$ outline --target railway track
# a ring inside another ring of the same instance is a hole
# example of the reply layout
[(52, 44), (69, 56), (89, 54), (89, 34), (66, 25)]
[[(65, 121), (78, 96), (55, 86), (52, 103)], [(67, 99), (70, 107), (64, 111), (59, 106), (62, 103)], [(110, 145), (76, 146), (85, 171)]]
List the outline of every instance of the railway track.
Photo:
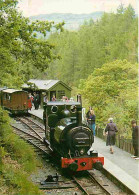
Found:
[(81, 191), (82, 191), (83, 194), (88, 195), (98, 194), (111, 195), (111, 192), (110, 192), (102, 185), (97, 181), (95, 176), (94, 176), (88, 171), (85, 172), (83, 177), (73, 176), (72, 177), (72, 178), (76, 183)]
[(94, 183), (95, 181), (96, 186), (97, 184), (99, 188), (100, 186), (100, 190), (101, 188), (105, 193), (106, 194), (111, 195), (111, 193), (108, 189), (107, 190), (105, 186), (108, 186), (106, 184), (104, 185), (99, 182), (95, 175), (94, 175), (88, 171), (87, 172), (89, 176), (92, 180)]
[(45, 136), (45, 131), (44, 127), (40, 125), (29, 117), (16, 117), (15, 119), (16, 123), (10, 125), (13, 127), (13, 128), (16, 134), (17, 134), (23, 139), (28, 142), (33, 146), (35, 147), (35, 151), (37, 148), (37, 153), (42, 152), (39, 154), (43, 154), (42, 153), (47, 156), (50, 156), (50, 152), (52, 151), (50, 147), (45, 145), (43, 140)]

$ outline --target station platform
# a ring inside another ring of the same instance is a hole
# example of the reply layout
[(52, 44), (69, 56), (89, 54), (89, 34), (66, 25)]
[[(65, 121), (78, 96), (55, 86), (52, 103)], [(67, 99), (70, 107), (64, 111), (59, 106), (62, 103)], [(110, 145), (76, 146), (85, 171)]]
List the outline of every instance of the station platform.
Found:
[[(139, 195), (139, 160), (134, 160), (136, 159), (131, 158), (131, 154), (115, 146), (113, 147), (114, 149), (114, 154), (110, 154), (109, 148), (104, 141), (97, 137), (94, 138), (94, 143), (92, 146), (94, 150), (98, 151), (100, 156), (104, 156), (104, 168), (110, 172), (113, 175), (130, 189), (136, 194)], [(30, 111), (29, 112), (31, 113), (42, 119), (43, 117), (43, 109), (41, 109), (35, 110), (34, 108)]]

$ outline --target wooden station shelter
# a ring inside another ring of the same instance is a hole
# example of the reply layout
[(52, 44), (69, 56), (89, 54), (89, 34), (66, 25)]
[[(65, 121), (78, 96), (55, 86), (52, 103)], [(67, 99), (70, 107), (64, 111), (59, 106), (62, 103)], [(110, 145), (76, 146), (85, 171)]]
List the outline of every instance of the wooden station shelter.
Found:
[(23, 90), (30, 92), (33, 94), (33, 92), (37, 92), (39, 95), (41, 102), (41, 107), (43, 104), (43, 99), (46, 94), (48, 101), (51, 101), (54, 94), (57, 100), (63, 99), (61, 98), (64, 96), (68, 97), (68, 100), (71, 96), (71, 88), (67, 85), (61, 81), (59, 80), (43, 80), (31, 79), (26, 83), (28, 84), (24, 84), (22, 87)]

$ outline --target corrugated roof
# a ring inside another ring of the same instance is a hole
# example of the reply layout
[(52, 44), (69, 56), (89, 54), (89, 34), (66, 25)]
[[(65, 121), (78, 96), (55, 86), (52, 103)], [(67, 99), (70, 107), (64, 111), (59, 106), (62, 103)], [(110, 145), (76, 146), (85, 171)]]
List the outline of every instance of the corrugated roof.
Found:
[[(31, 79), (27, 82), (30, 83), (34, 83), (38, 88), (39, 89), (44, 90), (48, 90), (58, 83), (60, 82), (68, 88), (71, 89), (71, 88), (64, 83), (59, 80), (43, 80)], [(22, 85), (23, 88), (28, 88), (31, 87), (26, 84)]]

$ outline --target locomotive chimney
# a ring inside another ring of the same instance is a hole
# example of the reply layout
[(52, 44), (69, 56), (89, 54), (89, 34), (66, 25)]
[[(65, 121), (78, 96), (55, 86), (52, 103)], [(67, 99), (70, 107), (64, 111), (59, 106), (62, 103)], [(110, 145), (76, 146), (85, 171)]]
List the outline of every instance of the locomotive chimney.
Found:
[(77, 96), (77, 102), (81, 103), (80, 104), (79, 108), (78, 106), (77, 109), (77, 122), (79, 127), (82, 123), (82, 101), (81, 96), (79, 93)]
[(82, 106), (82, 102), (81, 95), (79, 93), (77, 96), (77, 102), (80, 102)]

